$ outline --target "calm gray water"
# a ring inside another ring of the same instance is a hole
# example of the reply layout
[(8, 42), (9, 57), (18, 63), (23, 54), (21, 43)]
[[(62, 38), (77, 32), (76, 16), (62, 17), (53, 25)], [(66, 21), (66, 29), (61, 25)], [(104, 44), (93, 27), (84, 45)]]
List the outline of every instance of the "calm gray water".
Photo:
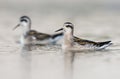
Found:
[[(28, 5), (26, 5), (28, 1), (21, 1), (11, 0), (11, 2), (6, 1), (4, 0), (5, 1), (0, 1), (1, 2), (0, 9), (1, 7), (0, 14), (0, 18), (1, 16), (0, 23), (0, 79), (120, 79), (120, 36), (119, 38), (120, 32), (120, 12), (119, 1), (115, 0), (116, 1), (107, 1), (107, 0), (87, 2), (88, 1), (81, 1), (81, 2), (77, 0), (73, 1), (71, 0), (68, 5), (66, 5), (67, 1), (57, 1), (51, 0), (51, 2), (49, 1), (41, 1), (37, 2), (37, 0), (33, 1), (29, 1)], [(32, 21), (32, 28), (44, 33), (48, 33), (53, 34), (55, 30), (61, 27), (62, 27), (64, 22), (68, 21), (72, 22), (75, 26), (75, 30), (74, 32), (76, 36), (87, 39), (97, 41), (101, 41), (112, 40), (114, 44), (106, 49), (107, 50), (97, 51), (86, 51), (86, 50), (78, 52), (62, 52), (61, 47), (57, 46), (33, 47), (36, 48), (29, 52), (22, 52), (20, 48), (20, 45), (15, 41), (18, 41), (21, 33), (21, 28), (19, 28), (14, 31), (12, 30), (15, 25), (17, 25), (20, 16), (22, 16), (23, 15), (27, 15), (31, 17)]]

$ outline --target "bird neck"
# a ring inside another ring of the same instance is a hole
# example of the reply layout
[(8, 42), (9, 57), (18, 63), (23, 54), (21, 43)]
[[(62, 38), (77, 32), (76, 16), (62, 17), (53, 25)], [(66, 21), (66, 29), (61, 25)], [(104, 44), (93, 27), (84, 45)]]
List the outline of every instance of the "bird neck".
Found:
[(26, 35), (31, 29), (31, 24), (27, 24), (22, 27), (24, 27), (23, 30), (23, 35)]
[(65, 48), (69, 48), (73, 46), (73, 32), (67, 32), (65, 33), (64, 34), (63, 47)]

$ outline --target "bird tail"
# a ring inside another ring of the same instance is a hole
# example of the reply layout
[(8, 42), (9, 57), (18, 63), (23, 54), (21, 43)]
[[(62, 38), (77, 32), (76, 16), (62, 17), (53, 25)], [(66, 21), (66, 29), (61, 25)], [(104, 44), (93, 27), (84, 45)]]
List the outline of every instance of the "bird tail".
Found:
[(112, 44), (111, 41), (106, 41), (104, 42), (97, 42), (99, 48), (97, 49), (104, 49)]

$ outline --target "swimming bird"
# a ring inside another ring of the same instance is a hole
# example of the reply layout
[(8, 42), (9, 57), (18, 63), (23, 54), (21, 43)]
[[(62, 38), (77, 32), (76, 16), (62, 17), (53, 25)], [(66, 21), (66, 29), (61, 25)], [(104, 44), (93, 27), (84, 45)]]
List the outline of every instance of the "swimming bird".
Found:
[(79, 45), (80, 47), (84, 47), (90, 49), (99, 50), (104, 49), (112, 44), (111, 41), (97, 42), (84, 39), (79, 38), (73, 35), (74, 33), (74, 25), (70, 22), (65, 22), (62, 28), (55, 31), (57, 32), (63, 30), (64, 35), (63, 38), (63, 46), (62, 44), (63, 49), (69, 48), (73, 48), (75, 45)]
[(15, 27), (12, 29), (16, 29), (18, 27), (22, 27), (23, 32), (22, 33), (20, 40), (20, 42), (22, 46), (30, 44), (39, 44), (43, 45), (50, 44), (55, 44), (63, 35), (62, 31), (61, 33), (51, 34), (53, 35), (50, 34), (42, 33), (35, 30), (31, 30), (31, 21), (30, 17), (26, 16), (22, 16), (22, 18), (21, 16), (19, 21), (20, 23)]

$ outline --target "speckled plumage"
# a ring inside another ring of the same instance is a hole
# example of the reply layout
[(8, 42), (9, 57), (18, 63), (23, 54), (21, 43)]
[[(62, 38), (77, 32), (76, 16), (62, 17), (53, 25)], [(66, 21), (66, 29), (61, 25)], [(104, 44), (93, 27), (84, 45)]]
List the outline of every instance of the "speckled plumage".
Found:
[[(93, 47), (93, 48), (99, 49), (100, 48), (100, 49), (104, 49), (105, 47), (107, 47), (112, 44), (111, 41), (104, 41), (104, 42), (95, 42), (95, 41), (91, 41), (91, 40), (85, 40), (85, 39), (82, 39), (74, 36), (74, 38), (73, 37), (75, 43), (79, 44), (78, 44), (83, 46)], [(107, 46), (105, 46), (106, 44)], [(103, 47), (102, 47), (103, 46)], [(105, 47), (104, 47), (105, 46)]]
[(97, 42), (84, 39), (79, 38), (73, 35), (74, 29), (74, 25), (70, 22), (65, 22), (63, 28), (60, 29), (55, 32), (62, 30), (64, 30), (63, 33), (64, 31), (64, 35), (63, 39), (64, 39), (63, 43), (63, 47), (68, 47), (66, 48), (72, 47), (76, 44), (80, 46), (89, 48), (99, 50), (99, 49), (103, 49), (111, 45), (112, 44), (111, 41)]
[(23, 16), (21, 17), (20, 18), (20, 23), (13, 29), (15, 29), (20, 26), (23, 27), (23, 33), (21, 37), (21, 40), (20, 40), (23, 45), (26, 44), (30, 43), (31, 44), (49, 44), (56, 43), (61, 37), (62, 35), (63, 37), (63, 33), (59, 33), (53, 34), (54, 35), (39, 32), (35, 30), (31, 30), (31, 19), (27, 16)]

